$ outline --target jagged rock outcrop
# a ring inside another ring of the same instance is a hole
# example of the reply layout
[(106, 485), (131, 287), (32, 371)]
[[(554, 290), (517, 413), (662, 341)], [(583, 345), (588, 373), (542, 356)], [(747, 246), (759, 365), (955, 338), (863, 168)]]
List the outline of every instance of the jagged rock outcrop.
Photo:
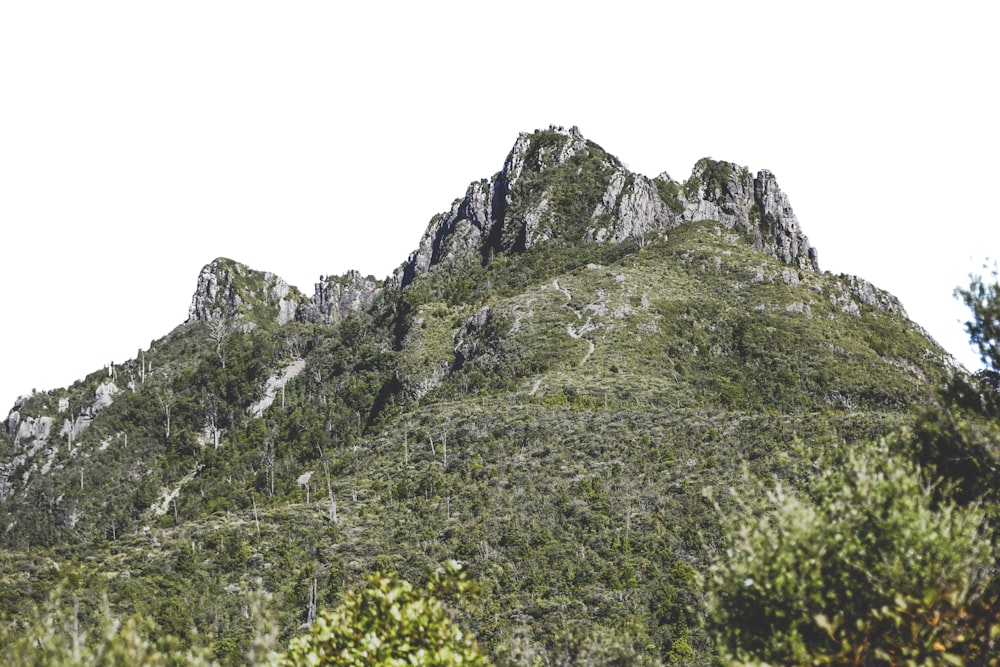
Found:
[(20, 409), (22, 405), (22, 400), (20, 397), (11, 409), (5, 422), (5, 429), (8, 435), (13, 437), (17, 432), (20, 421)]
[(309, 301), (300, 307), (296, 317), (300, 321), (313, 324), (330, 324), (352, 313), (363, 309), (370, 305), (382, 290), (381, 285), (371, 277), (362, 277), (360, 273), (352, 270), (341, 276), (329, 276), (315, 284), (315, 294)]
[(225, 258), (219, 258), (202, 268), (189, 311), (188, 322), (229, 319), (245, 330), (252, 329), (262, 321), (275, 321), (280, 325), (294, 320), (305, 299), (299, 291), (274, 274), (252, 270), (245, 265)]
[(860, 305), (874, 307), (885, 313), (907, 317), (904, 307), (897, 297), (876, 287), (866, 280), (850, 275), (840, 275), (837, 287), (839, 288), (829, 294), (831, 304), (840, 308), (842, 312), (852, 315), (861, 314)]
[(596, 220), (607, 220), (607, 226), (598, 226), (591, 229), (588, 235), (594, 241), (604, 241), (621, 242), (629, 238), (642, 237), (647, 233), (656, 229), (664, 229), (674, 225), (677, 218), (668, 205), (659, 194), (657, 186), (652, 179), (632, 173), (620, 166), (612, 175), (609, 184), (592, 216)]
[(744, 167), (708, 159), (700, 160), (684, 185), (674, 181), (665, 173), (653, 179), (629, 171), (619, 160), (583, 137), (578, 128), (551, 127), (547, 130), (520, 134), (502, 168), (494, 177), (471, 184), (462, 199), (456, 200), (449, 211), (433, 217), (416, 249), (395, 277), (404, 286), (439, 263), (461, 259), (489, 258), (492, 254), (518, 252), (551, 238), (620, 242), (659, 230), (665, 231), (684, 223), (712, 219), (750, 234), (757, 249), (798, 268), (818, 270), (818, 255), (800, 228), (788, 200), (769, 171), (760, 171), (755, 177)]
[(752, 236), (755, 248), (784, 262), (805, 269), (819, 270), (817, 251), (809, 245), (808, 239), (802, 232), (787, 197), (780, 189), (775, 178), (769, 171), (763, 170), (752, 176), (747, 168), (705, 158), (696, 164), (690, 177), (683, 187), (684, 211), (681, 217), (682, 221), (716, 220), (727, 227), (740, 229)]
[(274, 274), (252, 270), (244, 264), (220, 257), (204, 267), (198, 278), (198, 282), (189, 311), (188, 322), (228, 319), (245, 331), (263, 323), (283, 325), (292, 321), (316, 324), (330, 324), (371, 304), (383, 288), (379, 282), (352, 270), (341, 276), (329, 276), (316, 283), (314, 296), (308, 299), (296, 288)]
[(541, 223), (550, 216), (548, 193), (544, 192), (530, 206), (514, 207), (519, 194), (517, 188), (525, 172), (536, 176), (567, 163), (573, 156), (594, 145), (584, 139), (576, 127), (567, 130), (553, 126), (546, 132), (520, 133), (501, 170), (488, 181), (484, 180), (471, 184), (463, 198), (454, 202), (450, 211), (435, 216), (422, 236), (418, 249), (411, 254), (398, 278), (404, 286), (440, 262), (458, 257), (470, 257), (478, 253), (485, 256), (492, 252), (523, 250), (548, 237)]

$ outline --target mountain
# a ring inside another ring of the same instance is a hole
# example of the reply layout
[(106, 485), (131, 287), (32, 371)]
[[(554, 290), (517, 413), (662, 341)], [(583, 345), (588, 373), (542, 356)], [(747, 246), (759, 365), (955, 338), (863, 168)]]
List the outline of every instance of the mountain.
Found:
[(913, 406), (934, 404), (935, 392), (958, 372), (950, 358), (911, 321), (896, 298), (857, 277), (825, 274), (774, 175), (711, 159), (699, 160), (685, 181), (638, 175), (575, 129), (551, 128), (519, 136), (497, 175), (471, 184), (449, 210), (432, 218), (416, 249), (394, 274), (381, 281), (354, 272), (321, 279), (310, 298), (278, 277), (220, 257), (201, 270), (187, 321), (130, 359), (100, 370), (64, 388), (20, 398), (9, 413), (0, 445), (0, 595), (12, 618), (24, 618), (61, 580), (89, 611), (106, 595), (114, 613), (140, 613), (188, 644), (208, 646), (222, 663), (239, 664), (263, 634), (284, 640), (370, 570), (396, 571), (413, 580), (450, 557), (463, 561), (482, 595), (463, 617), (499, 664), (649, 661), (706, 665), (715, 651), (700, 621), (701, 579), (720, 538), (719, 512), (702, 491), (739, 486), (745, 474), (795, 478), (789, 456), (799, 441), (814, 452), (843, 448), (913, 422)]

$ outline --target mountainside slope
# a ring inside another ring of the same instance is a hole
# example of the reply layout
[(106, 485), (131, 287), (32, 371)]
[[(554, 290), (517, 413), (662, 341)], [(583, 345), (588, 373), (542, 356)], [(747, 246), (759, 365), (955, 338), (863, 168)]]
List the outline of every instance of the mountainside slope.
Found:
[(845, 446), (911, 420), (911, 406), (934, 401), (932, 391), (954, 373), (946, 354), (909, 321), (897, 300), (858, 278), (824, 274), (774, 176), (711, 160), (700, 160), (687, 182), (638, 176), (574, 129), (552, 128), (519, 138), (499, 174), (471, 185), (465, 197), (431, 221), (414, 254), (384, 283), (353, 274), (321, 280), (311, 301), (279, 278), (221, 258), (204, 268), (188, 321), (133, 359), (97, 372), (69, 387), (24, 398), (10, 411), (0, 452), (0, 537), (4, 602), (15, 612), (46, 593), (68, 570), (88, 601), (107, 593), (115, 609), (141, 611), (236, 662), (255, 633), (242, 610), (265, 591), (284, 637), (372, 568), (394, 569), (412, 578), (447, 558), (464, 560), (484, 595), (468, 619), (497, 659), (516, 662), (584, 650), (628, 653), (671, 662), (689, 654), (706, 662), (714, 650), (700, 628), (697, 577), (718, 539), (718, 518), (702, 489), (738, 485), (742, 470), (792, 476), (785, 454), (797, 439), (816, 450)]

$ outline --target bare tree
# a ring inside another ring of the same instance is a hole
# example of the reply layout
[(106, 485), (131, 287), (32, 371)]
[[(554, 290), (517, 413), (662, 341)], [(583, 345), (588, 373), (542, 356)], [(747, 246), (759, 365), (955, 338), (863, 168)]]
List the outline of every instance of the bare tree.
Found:
[(329, 522), (333, 523), (337, 523), (336, 502), (332, 487), (329, 468), (324, 458), (323, 465), (326, 478), (329, 502)]
[(317, 581), (314, 576), (310, 590), (310, 597), (307, 610), (307, 616), (306, 625), (307, 627), (311, 625), (315, 619), (317, 608)]
[(209, 319), (207, 325), (210, 339), (216, 344), (216, 352), (222, 366), (224, 370), (226, 365), (223, 347), (223, 343), (232, 331), (232, 325), (229, 318), (220, 316), (218, 319)]
[(165, 420), (165, 438), (169, 441), (171, 428), (171, 410), (176, 401), (176, 397), (172, 389), (167, 386), (162, 386), (156, 389), (155, 394), (160, 404)]
[(221, 431), (221, 414), (219, 401), (216, 395), (211, 392), (207, 392), (199, 400), (205, 420), (205, 427), (212, 438), (214, 449), (217, 450), (219, 446)]
[(313, 474), (312, 470), (300, 475), (296, 482), (299, 486), (304, 486), (306, 491), (306, 505), (310, 504), (310, 481)]

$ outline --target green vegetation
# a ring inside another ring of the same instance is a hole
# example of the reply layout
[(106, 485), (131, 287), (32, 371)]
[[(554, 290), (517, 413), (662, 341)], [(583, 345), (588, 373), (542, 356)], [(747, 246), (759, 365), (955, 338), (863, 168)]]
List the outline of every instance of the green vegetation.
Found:
[[(524, 171), (507, 218), (525, 223), (490, 256), (444, 261), (402, 289), (388, 284), (369, 307), (326, 326), (278, 322), (267, 276), (244, 270), (238, 290), (252, 328), (223, 319), (185, 324), (130, 359), (59, 390), (35, 394), (19, 405), (19, 437), (0, 441), (4, 463), (22, 455), (0, 509), (0, 604), (7, 661), (39, 662), (39, 640), (54, 662), (93, 662), (120, 649), (134, 661), (238, 664), (286, 660), (356, 649), (365, 634), (342, 631), (359, 623), (391, 645), (433, 636), (475, 664), (710, 665), (726, 654), (741, 660), (836, 664), (846, 656), (902, 656), (976, 664), (992, 644), (995, 573), (1000, 403), (987, 374), (972, 379), (951, 369), (943, 352), (898, 312), (862, 296), (858, 280), (797, 269), (755, 251), (748, 236), (707, 220), (619, 244), (584, 242), (585, 226), (620, 163), (590, 142), (566, 158), (566, 134), (541, 132), (532, 137)], [(443, 584), (427, 573), (455, 559), (481, 594), (456, 605), (437, 599)], [(738, 175), (731, 164), (705, 160), (685, 186), (723, 191)], [(996, 339), (986, 319), (997, 293), (973, 286), (974, 335), (987, 346)], [(383, 624), (369, 613), (394, 602), (414, 611), (416, 624)], [(665, 203), (680, 204), (680, 185), (656, 180)], [(549, 208), (530, 231), (523, 215), (544, 197)]]
[(1000, 388), (998, 373), (1000, 369), (1000, 283), (998, 283), (998, 271), (995, 265), (991, 274), (992, 282), (984, 282), (982, 277), (973, 276), (968, 289), (956, 289), (956, 296), (960, 297), (972, 314), (972, 319), (966, 323), (966, 329), (973, 344), (979, 348), (982, 360), (991, 368), (985, 377), (995, 388)]
[[(944, 401), (959, 401), (925, 409), (913, 428), (851, 450), (829, 449), (808, 466), (812, 452), (801, 444), (784, 481), (751, 482), (732, 492), (722, 513), (727, 540), (709, 574), (709, 617), (719, 637), (721, 652), (736, 664), (818, 664), (997, 665), (1000, 636), (1000, 572), (996, 563), (995, 534), (997, 527), (996, 469), (998, 433), (993, 385), (956, 378), (941, 394)], [(998, 369), (997, 332), (993, 326), (1000, 292), (995, 276), (992, 286), (975, 277), (969, 289), (957, 291), (973, 312), (967, 329), (990, 367), (983, 375), (992, 378)]]
[(718, 161), (709, 158), (702, 158), (696, 164), (694, 170), (700, 174), (699, 179), (708, 193), (714, 193), (710, 198), (714, 200), (723, 195), (730, 194), (729, 185), (735, 175), (734, 164), (726, 162)]
[(453, 623), (441, 599), (445, 597), (459, 602), (472, 590), (456, 562), (450, 561), (447, 568), (435, 573), (423, 590), (417, 590), (407, 581), (396, 581), (380, 574), (373, 574), (360, 592), (348, 592), (342, 605), (332, 612), (322, 612), (310, 627), (307, 634), (292, 641), (281, 665), (351, 665), (370, 667), (420, 665), (443, 667), (454, 665), (486, 666), (487, 662), (470, 635)]
[(936, 501), (932, 482), (921, 469), (908, 460), (897, 438), (888, 438), (846, 453), (817, 459), (802, 492), (796, 492), (777, 481), (771, 489), (751, 484), (728, 501), (733, 505), (723, 516), (730, 539), (710, 575), (710, 617), (731, 657), (741, 663), (800, 664), (905, 664), (987, 664), (992, 632), (1000, 633), (1000, 623), (978, 635), (976, 625), (987, 620), (991, 601), (986, 595), (995, 575), (992, 533), (981, 508)]
[[(526, 165), (537, 164), (537, 169), (523, 171), (513, 190), (513, 203), (506, 213), (506, 236), (502, 241), (502, 248), (508, 252), (521, 252), (540, 240), (558, 239), (565, 244), (579, 244), (583, 239), (586, 225), (606, 190), (615, 167), (621, 166), (619, 161), (591, 141), (560, 163), (560, 151), (569, 138), (557, 132), (547, 131), (534, 134), (525, 158)], [(538, 208), (543, 201), (541, 220), (530, 222), (526, 219), (527, 212)]]
[(659, 196), (673, 213), (677, 215), (683, 213), (684, 206), (680, 199), (681, 186), (674, 181), (661, 178), (654, 179)]

